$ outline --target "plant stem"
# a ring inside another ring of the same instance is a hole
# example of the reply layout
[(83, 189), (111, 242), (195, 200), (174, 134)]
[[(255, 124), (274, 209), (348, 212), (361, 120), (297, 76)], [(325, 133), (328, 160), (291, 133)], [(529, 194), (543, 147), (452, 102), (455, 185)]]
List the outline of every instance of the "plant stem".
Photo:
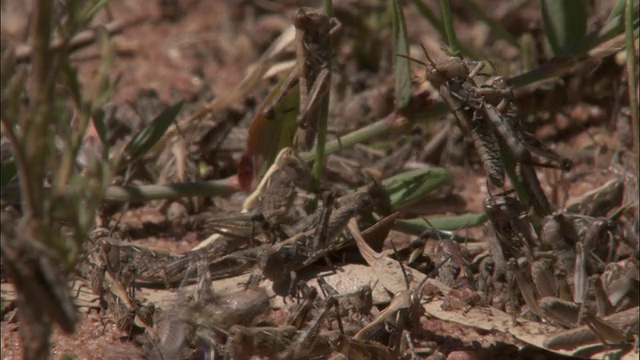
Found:
[(634, 136), (634, 144), (633, 142), (636, 165), (636, 170), (639, 166), (640, 156), (639, 121), (638, 96), (637, 79), (637, 55), (635, 47), (635, 40), (633, 34), (633, 25), (635, 10), (634, 12), (633, 0), (626, 0), (625, 19), (626, 58), (629, 102), (630, 103), (632, 124)]
[(318, 126), (317, 141), (317, 145), (315, 149), (315, 160), (312, 171), (312, 174), (315, 181), (315, 188), (319, 189), (322, 182), (323, 174), (327, 131), (329, 107), (329, 94), (328, 92), (322, 101), (320, 110), (321, 112)]
[(443, 18), (443, 23), (446, 31), (447, 39), (449, 46), (451, 50), (451, 56), (460, 56), (460, 49), (454, 29), (452, 16), (449, 1), (447, 0), (440, 0), (440, 5)]

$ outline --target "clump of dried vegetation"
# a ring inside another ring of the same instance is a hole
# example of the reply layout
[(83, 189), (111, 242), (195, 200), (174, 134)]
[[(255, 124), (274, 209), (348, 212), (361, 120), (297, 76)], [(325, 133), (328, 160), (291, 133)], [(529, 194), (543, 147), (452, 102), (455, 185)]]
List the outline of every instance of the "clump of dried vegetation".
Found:
[[(425, 326), (432, 318), (500, 335), (526, 352), (525, 344), (557, 354), (599, 358), (605, 353), (637, 357), (639, 288), (638, 197), (638, 2), (619, 0), (611, 8), (567, 1), (540, 1), (537, 8), (542, 26), (535, 33), (516, 28), (507, 18), (525, 6), (502, 7), (495, 13), (484, 12), (477, 1), (439, 2), (440, 16), (424, 1), (326, 1), (321, 8), (293, 7), (285, 29), (270, 43), (247, 76), (234, 88), (210, 100), (204, 92), (197, 98), (163, 104), (155, 91), (145, 90), (127, 104), (108, 102), (119, 84), (108, 74), (114, 58), (112, 34), (141, 20), (94, 26), (96, 15), (109, 9), (109, 1), (33, 1), (27, 48), (2, 42), (2, 311), (6, 321), (17, 317), (25, 360), (49, 358), (54, 324), (70, 335), (89, 308), (113, 323), (137, 351), (113, 356), (152, 358), (302, 359), (327, 357), (353, 359), (441, 358), (460, 349), (496, 356), (476, 343), (460, 340), (458, 348), (444, 346), (447, 336)], [(482, 210), (424, 217), (430, 203), (447, 204), (460, 197), (461, 169), (483, 179)], [(176, 239), (194, 231), (202, 240), (193, 248), (180, 252), (146, 246), (131, 240), (153, 234)], [(428, 24), (449, 47), (444, 54), (431, 44), (416, 46), (405, 13)], [(101, 62), (90, 82), (80, 78), (74, 51), (91, 43), (99, 50)], [(578, 135), (607, 122), (617, 124), (605, 148), (597, 141), (579, 150), (565, 145)], [(484, 50), (470, 44), (453, 23), (470, 16), (491, 34)], [(597, 173), (600, 182), (578, 196), (569, 195), (569, 186)], [(161, 213), (161, 219), (138, 226), (124, 215), (135, 211)], [(160, 1), (163, 17), (175, 20), (183, 15), (178, 1)], [(241, 2), (236, 8), (269, 14), (290, 8)], [(246, 100), (253, 95), (263, 99), (257, 108)], [(484, 225), (484, 233), (460, 231)], [(232, 198), (246, 193), (241, 206)], [(597, 156), (609, 157), (605, 168)]]

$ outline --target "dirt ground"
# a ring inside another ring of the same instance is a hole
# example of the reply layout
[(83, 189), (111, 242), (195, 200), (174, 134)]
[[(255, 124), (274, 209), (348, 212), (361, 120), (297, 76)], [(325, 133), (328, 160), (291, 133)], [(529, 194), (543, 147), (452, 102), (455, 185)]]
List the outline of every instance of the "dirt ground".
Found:
[[(171, 103), (179, 98), (191, 100), (195, 109), (207, 99), (224, 95), (244, 78), (260, 56), (280, 33), (289, 26), (291, 15), (299, 5), (311, 5), (306, 1), (233, 1), (177, 0), (178, 9), (172, 12), (159, 6), (162, 1), (140, 1), (112, 0), (106, 11), (97, 16), (96, 23), (107, 23), (114, 20), (131, 21), (119, 34), (113, 36), (113, 49), (116, 55), (110, 74), (120, 79), (112, 103), (134, 102), (141, 89), (154, 89), (162, 102)], [(575, 160), (576, 166), (567, 174), (551, 168), (538, 171), (545, 191), (558, 209), (569, 201), (624, 173), (624, 166), (613, 163), (616, 150), (623, 146), (618, 127), (625, 101), (616, 85), (624, 82), (623, 68), (610, 58), (603, 61), (611, 78), (607, 87), (612, 93), (600, 99), (572, 100), (563, 112), (537, 129), (537, 135), (565, 156)], [(480, 330), (435, 318), (422, 320), (423, 333), (416, 345), (435, 349), (448, 359), (561, 359), (566, 357), (527, 345), (510, 335)], [(66, 335), (56, 327), (52, 340), (52, 358), (60, 359), (67, 355), (75, 359), (124, 359), (142, 357), (141, 351), (106, 317), (94, 308), (81, 308), (81, 320), (74, 335)], [(403, 210), (405, 215), (438, 216), (482, 212), (487, 189), (484, 173), (478, 161), (464, 161), (446, 166), (452, 173), (452, 182), (431, 199)], [(134, 236), (136, 244), (185, 253), (205, 237), (201, 232), (184, 229), (150, 229), (148, 223), (165, 223), (170, 216), (166, 209), (141, 207), (127, 212), (121, 222), (138, 235)], [(454, 6), (457, 33), (461, 42), (486, 49), (486, 53), (509, 59), (511, 50), (504, 43), (487, 41), (487, 30), (468, 11)], [(540, 25), (536, 1), (528, 1), (516, 10), (488, 1), (475, 1), (486, 5), (485, 11), (502, 20), (503, 25), (517, 35)], [(413, 44), (421, 44), (439, 57), (442, 40), (413, 7), (407, 4), (405, 11), (408, 32)], [(24, 42), (27, 9), (11, 8), (3, 2), (2, 39), (14, 45)], [(22, 351), (16, 313), (10, 310), (2, 319), (2, 359), (21, 359)], [(102, 61), (96, 46), (88, 46), (75, 53), (74, 58), (83, 79), (91, 79)], [(333, 81), (361, 79), (362, 84), (388, 79), (388, 75), (362, 71), (357, 77), (343, 74), (354, 68), (353, 58), (345, 56)], [(249, 93), (247, 104), (234, 104), (251, 114), (254, 104), (262, 101), (270, 85), (265, 82)], [(217, 200), (207, 206), (230, 211), (240, 209), (240, 200), (233, 198)], [(486, 232), (483, 226), (463, 230), (466, 237), (482, 238)], [(391, 236), (399, 244), (411, 242), (408, 235), (393, 232)], [(423, 127), (421, 137), (433, 136), (435, 128)], [(338, 51), (339, 56), (353, 49), (347, 46)], [(425, 1), (433, 9), (437, 9), (437, 1)], [(247, 129), (248, 121), (243, 120), (238, 127)], [(335, 1), (342, 4), (354, 4), (358, 1)], [(595, 80), (587, 77), (585, 84), (595, 84)], [(611, 98), (619, 99), (618, 105), (611, 105)], [(237, 142), (236, 147), (242, 149), (245, 144)], [(416, 76), (420, 75), (420, 67), (415, 67)]]

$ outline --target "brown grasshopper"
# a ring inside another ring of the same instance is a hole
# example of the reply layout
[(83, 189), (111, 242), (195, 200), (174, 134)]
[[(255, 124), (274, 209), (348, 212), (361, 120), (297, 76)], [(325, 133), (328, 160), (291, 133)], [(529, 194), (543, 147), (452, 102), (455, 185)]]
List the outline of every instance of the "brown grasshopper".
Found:
[(146, 330), (152, 326), (155, 309), (153, 305), (143, 305), (135, 298), (135, 279), (137, 275), (137, 267), (124, 252), (121, 260), (119, 252), (114, 252), (110, 242), (105, 239), (98, 239), (98, 249), (90, 254), (88, 259), (95, 270), (91, 277), (91, 283), (94, 293), (100, 297), (101, 305), (106, 307), (110, 310), (119, 329), (128, 333), (130, 338), (136, 328)]
[[(371, 198), (366, 190), (344, 196), (338, 200), (339, 207), (333, 212), (326, 223), (326, 230), (311, 230), (307, 232), (295, 235), (285, 241), (277, 244), (268, 250), (263, 267), (263, 275), (274, 282), (274, 291), (283, 295), (287, 293), (285, 288), (290, 289), (292, 282), (292, 274), (325, 256), (330, 252), (337, 250), (347, 245), (347, 241), (336, 241), (350, 219), (371, 208)], [(319, 234), (323, 234), (325, 238), (321, 239), (316, 238)]]
[(337, 37), (342, 26), (336, 18), (330, 18), (320, 10), (308, 8), (299, 8), (293, 17), (293, 21), (296, 32), (296, 71), (291, 72), (285, 81), (282, 89), (263, 110), (267, 118), (273, 117), (275, 108), (284, 98), (287, 93), (298, 83), (300, 92), (299, 111), (297, 119), (298, 129), (294, 138), (294, 147), (301, 151), (309, 151), (314, 143), (320, 112), (320, 106), (330, 90), (331, 80), (333, 49), (333, 42)]
[[(609, 317), (601, 318), (592, 313), (591, 310), (584, 310), (580, 304), (555, 298), (544, 298), (539, 302), (540, 307), (546, 316), (566, 326), (574, 326), (583, 322), (592, 334), (592, 339), (600, 342), (605, 345), (629, 342), (625, 329), (632, 326), (634, 322), (624, 322), (614, 315)], [(557, 334), (545, 341), (545, 345), (552, 348), (570, 348), (584, 344), (587, 336), (580, 331), (578, 332), (569, 332), (561, 334)]]
[(475, 84), (470, 79), (480, 70), (479, 66), (470, 72), (468, 66), (460, 59), (452, 57), (427, 66), (426, 77), (439, 92), (443, 99), (454, 113), (455, 117), (458, 121), (458, 125), (465, 135), (471, 139), (481, 159), (488, 177), (489, 184), (501, 188), (504, 184), (504, 166), (500, 158), (497, 138), (493, 132), (489, 131), (488, 127), (482, 126), (482, 117), (472, 108), (464, 104), (470, 97), (470, 91)]
[(336, 36), (341, 26), (337, 19), (329, 17), (320, 10), (299, 8), (293, 19), (296, 30), (296, 52), (300, 94), (300, 109), (297, 120), (299, 128), (294, 139), (294, 143), (297, 149), (307, 151), (311, 149), (315, 139), (320, 113), (321, 105), (330, 89), (331, 82), (332, 62), (333, 53), (332, 38)]
[(314, 351), (315, 345), (319, 338), (318, 334), (322, 323), (326, 317), (330, 308), (337, 305), (337, 301), (333, 300), (327, 302), (321, 312), (314, 317), (303, 329), (290, 324), (276, 327), (259, 327), (249, 328), (238, 325), (233, 325), (229, 331), (226, 347), (227, 357), (233, 359), (248, 358), (252, 356), (262, 356), (275, 359), (305, 359)]
[(277, 327), (258, 327), (252, 328), (238, 325), (235, 325), (230, 328), (227, 341), (225, 347), (225, 358), (230, 359), (248, 359), (252, 356), (261, 356), (271, 358), (276, 358), (290, 346), (298, 331), (295, 327), (290, 325)]
[(488, 176), (488, 184), (492, 187), (503, 187), (505, 170), (500, 155), (501, 148), (507, 149), (518, 163), (521, 177), (532, 203), (538, 214), (546, 215), (552, 212), (531, 165), (535, 164), (532, 153), (544, 159), (541, 164), (567, 170), (571, 168), (572, 162), (564, 158), (545, 146), (532, 135), (525, 132), (520, 124), (520, 116), (511, 90), (502, 77), (494, 77), (478, 88), (472, 78), (481, 71), (483, 65), (479, 62), (470, 72), (467, 61), (452, 57), (427, 66), (426, 77), (438, 91), (454, 114), (461, 129), (471, 139), (480, 156)]
[(358, 340), (345, 335), (339, 332), (334, 332), (329, 335), (329, 342), (333, 350), (338, 352), (346, 357), (346, 359), (361, 360), (371, 359), (394, 360), (398, 358), (389, 348), (375, 341)]
[(624, 184), (622, 180), (618, 179), (612, 179), (600, 187), (581, 195), (580, 197), (573, 199), (567, 204), (564, 211), (570, 213), (580, 214), (590, 216), (606, 216), (610, 210), (619, 207), (622, 203), (624, 191)]
[[(584, 326), (554, 334), (548, 337), (545, 341), (544, 345), (549, 348), (554, 349), (573, 349), (584, 345), (593, 344), (601, 341), (593, 330), (593, 326), (585, 325)], [(638, 333), (638, 320), (637, 322), (638, 306), (612, 315), (607, 316), (602, 319), (606, 322), (603, 328), (608, 330), (608, 326), (612, 326), (618, 329), (615, 333), (619, 333), (619, 329), (629, 329), (632, 332)]]
[(323, 277), (318, 277), (317, 280), (326, 298), (333, 298), (337, 300), (339, 305), (338, 307), (341, 312), (338, 316), (346, 316), (350, 318), (354, 316), (366, 316), (370, 313), (373, 306), (372, 287), (368, 285), (363, 286), (354, 292), (342, 294), (338, 294), (340, 293), (325, 281)]
[(532, 259), (533, 248), (537, 243), (537, 239), (532, 230), (530, 222), (522, 205), (518, 200), (512, 197), (502, 196), (484, 199), (484, 209), (496, 234), (497, 244), (491, 236), (489, 240), (490, 244), (490, 251), (498, 269), (503, 269), (510, 258), (518, 258), (522, 256)]
[(208, 268), (208, 263), (205, 255), (201, 254), (196, 260), (198, 282), (193, 295), (186, 297), (179, 296), (172, 308), (160, 313), (156, 318), (154, 330), (151, 334), (154, 345), (148, 352), (157, 353), (163, 358), (174, 358), (183, 353), (193, 344), (194, 340), (217, 348), (229, 327), (235, 324), (250, 326), (260, 321), (271, 308), (270, 303), (270, 297), (263, 288), (255, 286), (221, 296), (215, 293), (211, 287), (211, 274)]
[(312, 191), (313, 182), (311, 173), (307, 165), (297, 154), (292, 148), (286, 148), (281, 150), (273, 164), (263, 177), (255, 191), (248, 197), (243, 205), (243, 212), (248, 213), (252, 213), (256, 211), (261, 212), (269, 223), (287, 222), (291, 222), (291, 216), (290, 212), (293, 203), (297, 195), (297, 187), (308, 191)]
[(120, 281), (127, 287), (132, 284), (134, 280), (142, 282), (147, 282), (154, 283), (166, 279), (165, 269), (167, 264), (184, 256), (157, 251), (142, 247), (124, 243), (112, 238), (105, 237), (96, 240), (101, 245), (104, 256), (104, 265), (106, 265), (108, 271), (115, 275), (118, 281)]

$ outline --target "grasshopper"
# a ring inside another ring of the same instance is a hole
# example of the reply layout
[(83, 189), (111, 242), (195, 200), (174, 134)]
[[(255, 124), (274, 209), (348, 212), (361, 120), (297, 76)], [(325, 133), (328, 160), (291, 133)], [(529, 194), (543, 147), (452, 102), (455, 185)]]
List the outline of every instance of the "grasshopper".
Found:
[(398, 358), (389, 348), (377, 342), (373, 341), (360, 340), (352, 338), (338, 332), (334, 332), (329, 335), (329, 342), (333, 350), (338, 352), (346, 357), (346, 359), (361, 360), (370, 359), (393, 360)]
[[(299, 327), (289, 323), (278, 327), (258, 327), (250, 328), (239, 325), (235, 325), (230, 328), (226, 345), (227, 358), (236, 359), (250, 358), (252, 356), (262, 356), (275, 359), (306, 359), (313, 352), (317, 342), (321, 340), (319, 335), (320, 327), (332, 307), (337, 306), (337, 301), (332, 300), (325, 303), (324, 307), (303, 329), (300, 322)], [(296, 322), (300, 319), (295, 318)]]
[(320, 10), (309, 8), (299, 8), (293, 16), (293, 22), (296, 32), (296, 69), (289, 74), (278, 94), (264, 107), (263, 111), (267, 119), (274, 117), (276, 106), (281, 103), (288, 92), (298, 83), (300, 92), (299, 103), (299, 112), (297, 118), (298, 129), (294, 138), (294, 147), (301, 151), (307, 151), (311, 149), (314, 142), (320, 115), (320, 106), (330, 90), (331, 80), (333, 49), (333, 40), (336, 39), (341, 29), (341, 23), (335, 18), (331, 18)]
[(291, 215), (289, 212), (297, 195), (296, 187), (298, 187), (304, 190), (311, 191), (313, 187), (313, 182), (311, 173), (306, 163), (297, 155), (296, 151), (291, 148), (285, 148), (280, 151), (274, 163), (263, 177), (255, 191), (248, 197), (243, 205), (243, 212), (248, 213), (255, 211), (260, 211), (269, 223), (290, 222)]
[[(544, 345), (549, 348), (554, 349), (573, 349), (585, 345), (597, 343), (599, 341), (598, 336), (588, 324), (571, 330), (565, 331), (551, 335), (546, 339)], [(605, 323), (603, 328), (608, 329), (607, 325), (623, 329), (629, 329), (637, 334), (638, 330), (638, 320), (637, 322), (638, 306), (612, 315), (607, 316), (602, 319)]]
[[(624, 322), (615, 315), (603, 318), (593, 315), (590, 310), (583, 311), (579, 303), (569, 302), (555, 298), (542, 298), (539, 304), (546, 316), (564, 325), (571, 326), (584, 322), (591, 333), (591, 339), (597, 340), (604, 344), (617, 344), (630, 341), (622, 328), (630, 327), (634, 323)], [(562, 347), (569, 348), (581, 345), (585, 343), (585, 337), (590, 338), (580, 331), (555, 335), (545, 341), (545, 346), (556, 348)]]
[(321, 112), (319, 110), (330, 89), (333, 51), (332, 38), (336, 36), (341, 27), (340, 23), (334, 18), (330, 18), (320, 10), (300, 8), (294, 16), (293, 20), (296, 31), (296, 53), (300, 95), (300, 109), (297, 120), (299, 128), (295, 135), (294, 142), (296, 148), (307, 151), (311, 149), (313, 145)]
[[(329, 220), (324, 224), (327, 229), (313, 230), (295, 235), (288, 239), (275, 245), (267, 251), (267, 255), (264, 260), (263, 275), (274, 282), (274, 292), (281, 294), (285, 294), (283, 286), (290, 288), (292, 281), (292, 274), (325, 256), (330, 252), (345, 246), (347, 242), (336, 241), (350, 219), (371, 208), (371, 198), (367, 191), (361, 191), (347, 195), (337, 200), (339, 207), (328, 216), (324, 217)], [(320, 234), (324, 235), (324, 239), (317, 239)]]
[(503, 268), (505, 265), (504, 261), (510, 258), (519, 258), (522, 254), (531, 260), (533, 257), (532, 252), (537, 240), (531, 228), (530, 222), (522, 205), (518, 200), (512, 197), (500, 196), (501, 197), (487, 198), (484, 202), (484, 210), (490, 220), (499, 243), (495, 244), (496, 249), (490, 248), (496, 264), (499, 268)]
[(318, 277), (317, 279), (320, 286), (324, 293), (326, 298), (333, 298), (337, 300), (339, 304), (338, 308), (340, 309), (340, 316), (347, 316), (350, 318), (353, 316), (366, 316), (370, 313), (373, 306), (372, 289), (371, 285), (365, 285), (354, 292), (343, 294), (339, 294), (338, 291), (326, 282), (323, 277)]
[[(477, 86), (472, 78), (481, 71), (483, 66), (480, 62), (470, 71), (468, 63), (459, 58), (451, 57), (427, 66), (426, 77), (438, 91), (454, 114), (463, 133), (471, 139), (482, 160), (487, 176), (488, 189), (503, 187), (505, 170), (500, 153), (502, 148), (507, 149), (514, 157), (519, 166), (519, 171), (528, 197), (539, 215), (547, 215), (551, 213), (551, 208), (531, 165), (544, 165), (569, 170), (572, 166), (572, 162), (564, 158), (545, 146), (533, 136), (521, 128), (519, 110), (515, 104), (513, 94), (502, 77), (491, 78), (482, 86)], [(531, 153), (533, 153), (544, 160), (536, 163)]]

